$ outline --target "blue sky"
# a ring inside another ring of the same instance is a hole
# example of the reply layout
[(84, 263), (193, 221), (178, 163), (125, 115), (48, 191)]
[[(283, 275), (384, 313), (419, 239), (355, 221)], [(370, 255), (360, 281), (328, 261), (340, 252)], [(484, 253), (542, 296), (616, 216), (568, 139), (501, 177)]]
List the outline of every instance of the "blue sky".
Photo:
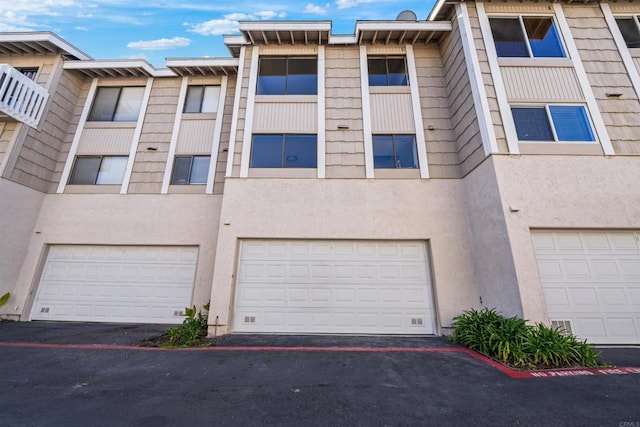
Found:
[(415, 1), (405, 0), (332, 0), (328, 2), (303, 2), (287, 0), (268, 2), (241, 0), (214, 1), (196, 0), (153, 0), (146, 3), (126, 0), (0, 0), (0, 31), (50, 31), (59, 35), (95, 59), (144, 58), (158, 67), (163, 66), (164, 58), (185, 57), (228, 57), (229, 53), (223, 43), (222, 34), (232, 34), (237, 32), (238, 20), (333, 20), (333, 34), (352, 34), (356, 20), (395, 19), (398, 13), (407, 9), (415, 11), (419, 19), (425, 19), (436, 0)]

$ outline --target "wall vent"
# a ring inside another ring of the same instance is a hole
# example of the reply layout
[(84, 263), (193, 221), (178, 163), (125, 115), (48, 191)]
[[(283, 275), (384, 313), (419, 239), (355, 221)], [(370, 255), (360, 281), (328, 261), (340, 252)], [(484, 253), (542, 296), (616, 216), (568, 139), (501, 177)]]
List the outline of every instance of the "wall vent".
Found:
[(245, 324), (250, 323), (255, 323), (256, 319), (255, 316), (244, 316), (244, 321), (243, 321)]
[(423, 325), (423, 318), (411, 318), (411, 325), (415, 325), (420, 326), (418, 325)]
[(40, 312), (41, 313), (49, 313), (50, 309), (49, 307), (41, 307)]
[(568, 320), (552, 320), (551, 322), (551, 326), (558, 329), (563, 335), (570, 335), (574, 332), (572, 332), (571, 322)]
[(184, 312), (179, 310), (177, 310), (173, 312), (173, 316), (176, 317), (181, 317), (185, 316)]

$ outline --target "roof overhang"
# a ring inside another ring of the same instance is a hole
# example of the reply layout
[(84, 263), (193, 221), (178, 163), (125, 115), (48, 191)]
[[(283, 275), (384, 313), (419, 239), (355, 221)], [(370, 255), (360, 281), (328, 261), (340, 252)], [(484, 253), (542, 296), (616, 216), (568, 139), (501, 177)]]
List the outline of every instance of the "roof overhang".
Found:
[(410, 44), (427, 43), (438, 40), (442, 34), (452, 31), (452, 26), (450, 22), (410, 21), (357, 21), (355, 31), (358, 44)]
[(9, 32), (7, 33), (0, 33), (0, 54), (9, 55), (33, 55), (56, 54), (62, 54), (77, 60), (90, 60), (91, 57), (67, 42), (53, 33), (47, 32)]
[(329, 36), (331, 32), (331, 21), (242, 21), (239, 28), (246, 41), (253, 45), (292, 45), (296, 44), (313, 45), (320, 45), (328, 42)]
[(69, 70), (76, 70), (90, 77), (151, 77), (170, 76), (174, 73), (168, 73), (164, 69), (157, 70), (145, 60), (102, 60), (80, 61), (66, 61), (64, 64), (64, 69)]
[(238, 58), (168, 58), (165, 65), (176, 74), (180, 76), (224, 76), (237, 74), (239, 62)]

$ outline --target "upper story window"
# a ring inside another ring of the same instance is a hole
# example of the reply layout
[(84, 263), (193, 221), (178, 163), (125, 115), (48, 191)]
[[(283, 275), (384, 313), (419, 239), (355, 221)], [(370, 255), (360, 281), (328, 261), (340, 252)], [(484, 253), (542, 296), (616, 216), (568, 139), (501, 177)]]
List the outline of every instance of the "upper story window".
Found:
[(208, 176), (210, 161), (210, 156), (177, 156), (175, 159), (173, 172), (171, 180), (171, 184), (175, 185), (198, 184), (206, 184)]
[(512, 18), (494, 17), (489, 19), (495, 45), (498, 57), (566, 57), (553, 17), (521, 17)]
[(397, 135), (373, 135), (374, 167), (386, 169), (401, 168), (418, 168), (418, 157), (415, 136), (411, 135), (395, 134)]
[(259, 63), (257, 86), (257, 94), (262, 95), (313, 95), (317, 94), (317, 57), (309, 57), (293, 56), (287, 57), (267, 56), (260, 58)]
[(117, 184), (122, 184), (128, 160), (128, 156), (78, 156), (74, 163), (71, 175), (69, 180), (69, 184), (76, 185), (92, 185), (96, 184), (100, 185)]
[(142, 103), (144, 92), (144, 87), (100, 87), (97, 91), (88, 121), (137, 121)]
[(35, 81), (38, 71), (38, 67), (18, 67), (16, 69), (28, 78)]
[(515, 106), (511, 108), (518, 138), (521, 141), (564, 142), (595, 142), (595, 137), (587, 113), (583, 105), (546, 105), (544, 106)]
[(368, 66), (369, 86), (407, 86), (408, 84), (406, 61), (404, 56), (372, 56), (367, 59)]
[(183, 112), (186, 113), (213, 113), (217, 112), (218, 103), (218, 99), (220, 95), (220, 86), (188, 86)]
[(616, 21), (627, 47), (630, 48), (640, 48), (640, 34), (638, 16), (630, 16), (628, 17), (617, 17)]
[(313, 134), (262, 134), (258, 135), (253, 135), (250, 166), (253, 168), (315, 168), (317, 165), (317, 136)]

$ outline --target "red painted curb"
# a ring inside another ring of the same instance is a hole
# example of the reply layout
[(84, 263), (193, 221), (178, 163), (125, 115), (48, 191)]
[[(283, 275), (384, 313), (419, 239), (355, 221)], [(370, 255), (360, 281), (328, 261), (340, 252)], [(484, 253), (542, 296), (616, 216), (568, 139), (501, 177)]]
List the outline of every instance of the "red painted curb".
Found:
[(36, 343), (0, 342), (0, 347), (15, 348), (81, 349), (88, 350), (118, 350), (141, 351), (215, 351), (219, 352), (228, 351), (295, 352), (357, 352), (380, 353), (396, 352), (419, 353), (463, 353), (484, 363), (498, 370), (512, 379), (564, 377), (587, 376), (640, 374), (640, 367), (594, 368), (585, 368), (524, 371), (513, 369), (470, 349), (457, 347), (324, 347), (245, 346), (226, 347), (222, 346), (187, 348), (142, 347), (134, 346), (97, 344), (58, 344)]

